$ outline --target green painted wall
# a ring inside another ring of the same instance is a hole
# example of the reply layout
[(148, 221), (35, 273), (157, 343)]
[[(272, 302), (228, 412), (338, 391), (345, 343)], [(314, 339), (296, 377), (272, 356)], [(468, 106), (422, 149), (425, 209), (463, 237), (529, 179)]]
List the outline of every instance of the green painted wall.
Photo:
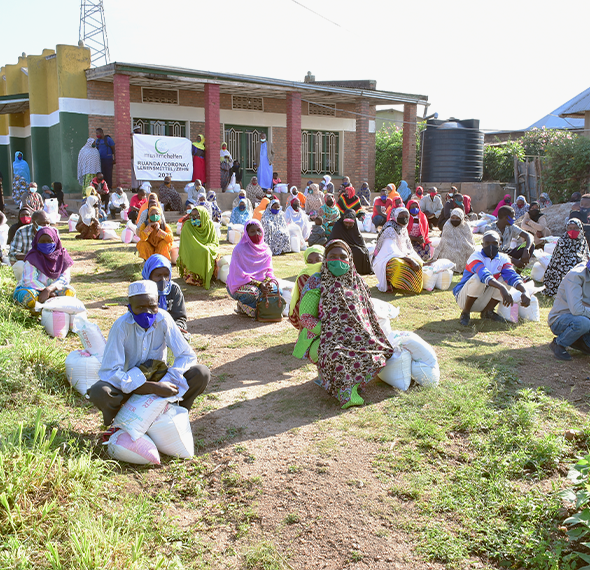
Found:
[(49, 135), (49, 128), (45, 127), (31, 127), (31, 144), (33, 160), (34, 181), (37, 183), (39, 191), (43, 185), (50, 185), (51, 165), (48, 150), (50, 146)]
[(3, 191), (4, 195), (11, 195), (12, 179), (12, 161), (10, 157), (10, 150), (9, 145), (0, 145), (0, 171), (3, 176)]
[(64, 193), (77, 193), (82, 190), (77, 180), (77, 169), (78, 155), (80, 150), (86, 142), (88, 137), (88, 115), (84, 114), (60, 112), (60, 124), (55, 126), (60, 127), (60, 144), (58, 148), (61, 155), (61, 174)]

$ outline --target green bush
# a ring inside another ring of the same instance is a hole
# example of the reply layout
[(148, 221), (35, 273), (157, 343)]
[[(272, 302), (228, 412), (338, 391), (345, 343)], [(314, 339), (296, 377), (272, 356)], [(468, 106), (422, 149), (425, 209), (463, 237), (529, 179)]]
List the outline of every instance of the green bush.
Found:
[(545, 155), (543, 161), (543, 180), (544, 190), (550, 193), (553, 198), (560, 202), (567, 201), (573, 192), (586, 193), (590, 179), (590, 139), (577, 135), (570, 135), (571, 138), (566, 138), (555, 144), (549, 145), (545, 150)]
[(521, 161), (524, 157), (524, 149), (521, 143), (517, 141), (510, 141), (506, 143), (498, 146), (487, 145), (484, 150), (484, 170), (483, 179), (487, 181), (493, 181), (510, 182), (514, 180), (514, 156), (517, 156)]

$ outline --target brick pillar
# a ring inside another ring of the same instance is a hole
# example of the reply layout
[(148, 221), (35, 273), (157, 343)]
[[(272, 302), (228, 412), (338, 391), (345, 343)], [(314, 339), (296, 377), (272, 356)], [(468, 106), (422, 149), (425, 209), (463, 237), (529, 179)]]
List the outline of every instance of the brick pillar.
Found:
[(289, 185), (295, 185), (301, 190), (301, 93), (289, 92), (287, 95), (286, 117), (287, 131), (286, 135), (287, 153), (287, 180)]
[(114, 171), (113, 180), (116, 180), (116, 185), (126, 189), (131, 189), (132, 149), (130, 132), (132, 131), (131, 124), (129, 76), (118, 74), (114, 74), (114, 106), (115, 118), (114, 135), (116, 154), (115, 152), (116, 165)]
[(207, 189), (221, 190), (220, 175), (220, 168), (219, 153), (221, 146), (220, 105), (220, 88), (218, 84), (212, 84), (208, 83), (204, 85), (205, 101), (205, 132), (206, 154), (206, 170), (207, 180), (206, 185)]
[(412, 192), (415, 185), (416, 155), (416, 128), (417, 108), (417, 104), (404, 103), (404, 116), (402, 154), (402, 179), (406, 181)]
[[(364, 181), (368, 181), (369, 177), (369, 106), (368, 100), (360, 99), (356, 103), (356, 113), (359, 113), (355, 116), (356, 124), (356, 170), (351, 174), (357, 178), (350, 181), (357, 190)], [(343, 174), (348, 175), (344, 171)]]

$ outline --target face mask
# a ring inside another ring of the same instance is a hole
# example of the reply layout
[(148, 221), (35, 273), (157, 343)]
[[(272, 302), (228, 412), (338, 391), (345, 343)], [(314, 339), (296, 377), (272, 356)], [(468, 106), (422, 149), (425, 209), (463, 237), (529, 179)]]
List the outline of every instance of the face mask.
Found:
[(250, 236), (249, 236), (253, 244), (259, 244), (262, 242), (263, 236), (260, 234), (256, 234), (258, 235)]
[(571, 239), (577, 239), (580, 233), (580, 231), (578, 230), (571, 230), (566, 232)]
[(412, 208), (409, 210), (410, 214), (412, 214), (414, 216), (418, 215), (419, 211), (419, 209), (417, 208)]
[(199, 202), (200, 205), (204, 205), (205, 203), (205, 199), (200, 199)]
[(296, 205), (292, 205), (292, 209), (295, 211), (298, 211), (299, 210), (299, 206), (298, 204)]
[(507, 204), (510, 204), (510, 198), (508, 198), (503, 201)]
[(328, 199), (326, 202), (327, 205), (331, 207), (333, 206), (334, 202), (334, 200), (332, 199)]
[(262, 138), (260, 139), (261, 143), (267, 142), (266, 141), (266, 139), (264, 138)]
[(18, 159), (19, 161), (23, 159), (23, 157), (22, 156), (18, 156)]
[(431, 193), (429, 194), (432, 200), (433, 199), (435, 199), (433, 198), (437, 195), (435, 193)]
[(327, 263), (328, 270), (336, 277), (341, 276), (345, 274), (349, 271), (350, 267), (349, 262), (341, 260), (328, 260)]
[(499, 247), (496, 245), (488, 245), (490, 246), (483, 247), (483, 251), (486, 256), (491, 259), (493, 259), (497, 256), (499, 251)]
[(35, 193), (37, 192), (37, 188), (35, 187), (30, 187), (29, 190), (30, 192)]
[(187, 209), (186, 212), (186, 214), (190, 214), (192, 210), (193, 209)]
[(48, 227), (44, 225), (42, 225), (40, 226), (34, 223), (33, 226), (34, 233), (38, 233), (36, 232), (42, 227)]
[(162, 293), (165, 289), (167, 284), (168, 279), (163, 279), (157, 282), (158, 291)]
[(508, 216), (507, 218), (507, 222), (510, 226), (514, 224), (514, 219), (512, 217)]
[(161, 219), (160, 215), (150, 215), (150, 221), (155, 222), (161, 221), (159, 220)]
[(192, 225), (196, 227), (200, 227), (201, 225), (201, 220), (199, 219), (191, 219), (191, 221)]
[(30, 224), (31, 222), (31, 217), (27, 216), (24, 216), (20, 218), (21, 223), (25, 225)]
[(461, 221), (459, 220), (451, 220), (451, 224), (455, 227), (458, 227), (461, 223)]
[(37, 246), (40, 252), (46, 255), (50, 254), (54, 252), (56, 248), (56, 243), (52, 242), (50, 243), (38, 243), (38, 245)]
[(386, 194), (382, 194), (384, 195), (380, 195), (382, 196), (380, 197), (382, 201), (386, 201), (387, 200), (387, 196)]
[(240, 211), (244, 211), (246, 208), (247, 207), (243, 204), (240, 204), (238, 207), (238, 208)]
[(312, 194), (313, 193), (313, 189), (310, 188), (307, 190), (308, 194)]
[(128, 305), (128, 309), (130, 313), (131, 313), (133, 317), (135, 322), (141, 327), (145, 329), (148, 329), (154, 324), (157, 314), (147, 313), (143, 313), (137, 314), (133, 313), (130, 305)]
[(279, 209), (271, 208), (271, 213), (275, 215), (279, 213), (280, 210)]
[(415, 194), (419, 197), (422, 197), (423, 195), (423, 193), (422, 192), (418, 192)]
[(397, 220), (396, 221), (399, 226), (405, 227), (408, 223), (409, 220), (405, 218), (402, 218)]

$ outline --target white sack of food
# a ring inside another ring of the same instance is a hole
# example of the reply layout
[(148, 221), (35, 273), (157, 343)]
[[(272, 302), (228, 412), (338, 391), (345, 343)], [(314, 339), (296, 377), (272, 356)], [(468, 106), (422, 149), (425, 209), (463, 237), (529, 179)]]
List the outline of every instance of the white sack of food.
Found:
[(453, 276), (453, 269), (446, 269), (436, 274), (437, 280), (436, 278), (435, 288), (442, 290), (448, 290), (452, 282)]
[(533, 294), (531, 297), (531, 301), (528, 307), (525, 307), (520, 304), (518, 306), (518, 316), (524, 320), (538, 322), (540, 321), (540, 312), (538, 300)]
[(402, 331), (397, 334), (401, 334), (400, 344), (410, 352), (413, 360), (415, 360), (427, 363), (429, 366), (433, 366), (438, 363), (437, 355), (432, 346), (415, 333), (407, 331)]
[(450, 260), (446, 259), (438, 259), (429, 266), (433, 271), (435, 273), (439, 273), (445, 270), (454, 270), (456, 264)]
[(98, 373), (102, 363), (94, 356), (84, 350), (75, 350), (66, 357), (65, 364), (66, 377), (71, 386), (84, 396), (90, 387), (96, 383), (99, 379)]
[(157, 417), (164, 412), (169, 404), (168, 400), (159, 396), (152, 394), (141, 395), (137, 394), (132, 394), (130, 398), (124, 403), (115, 417), (112, 424), (113, 427), (118, 427), (127, 432), (133, 440), (138, 439), (141, 435), (145, 434)]
[(102, 360), (106, 343), (106, 341), (98, 325), (91, 323), (88, 319), (81, 315), (76, 315), (73, 320), (73, 330), (79, 337), (86, 351), (100, 360)]
[(531, 278), (535, 281), (539, 282), (543, 282), (544, 280), (544, 274), (546, 269), (540, 261), (536, 261), (533, 266), (532, 270), (531, 271)]
[(119, 430), (110, 437), (107, 446), (107, 452), (110, 457), (117, 460), (135, 464), (152, 464), (156, 465), (160, 464), (160, 458), (158, 450), (156, 446), (149, 436), (143, 435), (135, 440), (125, 431)]
[(70, 329), (70, 315), (67, 313), (59, 311), (51, 311), (43, 309), (41, 316), (41, 323), (44, 327), (48, 335), (52, 337), (65, 338)]
[(170, 456), (184, 458), (191, 458), (194, 454), (194, 441), (189, 419), (188, 410), (183, 407), (176, 405), (170, 405), (153, 423), (148, 430), (147, 434), (154, 442), (159, 452)]
[(400, 351), (395, 351), (393, 355), (387, 362), (384, 368), (378, 373), (378, 377), (384, 382), (405, 392), (409, 388), (411, 381), (411, 371), (412, 357), (408, 350), (403, 349)]
[(76, 231), (76, 226), (79, 220), (79, 215), (75, 214), (71, 214), (68, 220), (68, 228), (70, 233)]
[(432, 366), (425, 362), (417, 360), (412, 360), (412, 364), (411, 368), (412, 378), (420, 385), (424, 387), (432, 387), (437, 386), (440, 380), (440, 371), (438, 362), (433, 366)]
[(432, 291), (435, 287), (437, 280), (438, 276), (430, 266), (422, 266), (423, 284), (423, 289), (428, 291)]
[(36, 303), (35, 308), (36, 311), (42, 310), (53, 311), (59, 311), (75, 315), (83, 312), (86, 310), (83, 302), (79, 298), (68, 296), (56, 296), (48, 299), (43, 303)]

